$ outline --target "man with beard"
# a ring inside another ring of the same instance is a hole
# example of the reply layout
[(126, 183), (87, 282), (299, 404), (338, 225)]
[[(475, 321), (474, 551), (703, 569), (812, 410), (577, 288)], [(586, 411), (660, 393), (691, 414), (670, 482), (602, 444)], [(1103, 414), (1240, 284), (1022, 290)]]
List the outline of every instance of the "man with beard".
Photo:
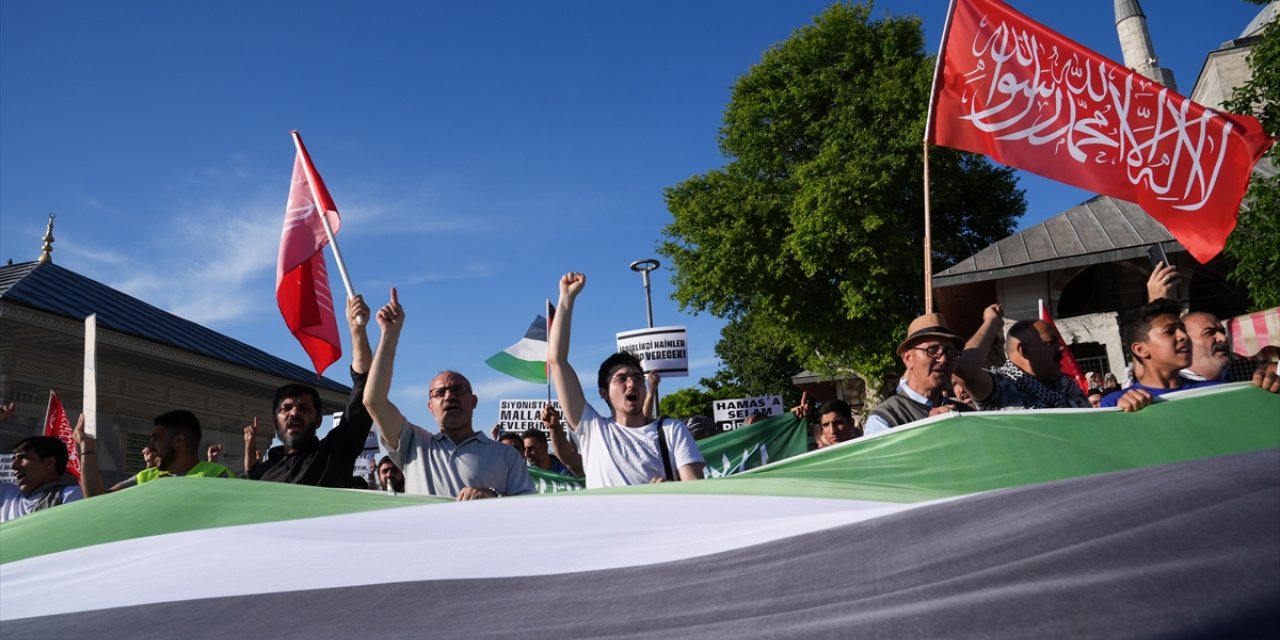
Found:
[(151, 449), (158, 460), (157, 466), (144, 469), (134, 476), (106, 490), (98, 466), (96, 452), (96, 439), (84, 432), (84, 415), (79, 417), (72, 437), (81, 449), (81, 470), (80, 485), (85, 497), (91, 497), (147, 483), (163, 477), (189, 476), (194, 477), (216, 477), (231, 478), (235, 475), (225, 465), (199, 460), (199, 448), (202, 438), (202, 430), (198, 419), (192, 412), (184, 410), (173, 410), (155, 418), (153, 433), (147, 445)]
[(548, 437), (542, 430), (531, 428), (524, 431), (521, 435), (523, 443), (523, 454), (528, 466), (574, 478), (574, 473), (555, 456), (550, 454)]
[(514, 447), (499, 443), (484, 436), (473, 428), (472, 417), (478, 401), (468, 380), (456, 371), (443, 371), (434, 378), (428, 389), (429, 408), (440, 426), (440, 433), (434, 434), (409, 422), (389, 398), (396, 349), (406, 316), (393, 287), (389, 303), (378, 311), (377, 320), (382, 332), (363, 397), (364, 404), (380, 433), (379, 446), (395, 465), (402, 469), (407, 493), (456, 497), (460, 501), (532, 493), (534, 489), (523, 459)]
[(19, 441), (12, 450), (13, 457), (10, 466), (16, 478), (16, 485), (6, 482), (0, 485), (0, 522), (5, 522), (39, 510), (81, 499), (83, 490), (74, 483), (63, 480), (69, 456), (66, 446), (61, 439), (49, 436), (32, 436)]
[(383, 456), (380, 460), (377, 467), (377, 475), (380, 487), (385, 491), (390, 491), (394, 493), (405, 493), (405, 478), (402, 472), (388, 456)]
[(569, 344), (574, 303), (586, 282), (582, 273), (567, 273), (561, 279), (559, 285), (560, 298), (548, 342), (548, 364), (568, 425), (577, 435), (588, 488), (629, 485), (670, 480), (695, 480), (703, 478), (704, 459), (684, 422), (663, 417), (651, 421), (647, 415), (646, 378), (638, 359), (632, 354), (616, 353), (605, 360), (598, 369), (598, 395), (609, 404), (610, 417), (601, 416), (586, 402), (580, 380), (568, 360)]
[(982, 366), (1003, 324), (1003, 308), (996, 304), (985, 308), (983, 315), (983, 324), (965, 345), (953, 375), (962, 380), (970, 392), (978, 409), (983, 410), (1062, 408), (1089, 408), (1090, 404), (1079, 385), (1071, 378), (1062, 374), (1061, 363), (1065, 349), (1055, 328), (1043, 320), (1025, 320), (1014, 323), (1009, 329), (1005, 347), (1007, 361), (997, 368), (983, 370)]
[[(283, 443), (268, 450), (265, 458), (253, 464), (244, 476), (250, 479), (339, 488), (350, 488), (356, 458), (360, 455), (371, 426), (371, 419), (363, 404), (363, 396), (371, 359), (371, 352), (364, 323), (359, 319), (368, 318), (368, 308), (361, 296), (355, 296), (347, 302), (347, 317), (351, 336), (352, 358), (351, 369), (352, 391), (342, 417), (322, 440), (316, 436), (323, 419), (320, 396), (314, 388), (299, 384), (288, 384), (276, 390), (273, 402), (276, 437)], [(256, 418), (250, 432), (249, 437), (257, 430)]]
[(920, 420), (930, 416), (952, 411), (966, 411), (969, 407), (945, 396), (945, 392), (953, 386), (952, 378), (964, 339), (947, 328), (945, 317), (938, 312), (918, 317), (910, 323), (905, 340), (897, 347), (897, 354), (903, 361), (906, 371), (894, 394), (873, 408), (865, 424), (865, 433), (871, 434)]

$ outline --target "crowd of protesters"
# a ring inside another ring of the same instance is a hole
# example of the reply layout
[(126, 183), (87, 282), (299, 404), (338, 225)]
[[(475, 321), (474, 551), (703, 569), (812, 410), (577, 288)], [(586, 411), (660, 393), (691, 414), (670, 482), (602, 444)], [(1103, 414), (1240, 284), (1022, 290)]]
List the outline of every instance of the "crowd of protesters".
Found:
[[(95, 438), (85, 432), (82, 415), (73, 434), (81, 465), (79, 483), (65, 480), (69, 451), (61, 439), (45, 436), (26, 437), (14, 447), (11, 468), (17, 483), (4, 483), (0, 522), (71, 501), (128, 489), (169, 476), (235, 477), (334, 488), (352, 488), (354, 467), (370, 433), (376, 433), (381, 455), (374, 469), (376, 485), (387, 492), (447, 496), (463, 501), (533, 493), (529, 469), (584, 478), (587, 488), (702, 479), (705, 464), (695, 440), (718, 433), (715, 423), (699, 415), (684, 421), (657, 415), (658, 375), (645, 373), (635, 356), (620, 352), (607, 357), (597, 370), (597, 395), (608, 411), (598, 412), (589, 401), (568, 358), (574, 306), (587, 281), (582, 273), (561, 276), (556, 321), (548, 335), (548, 366), (564, 415), (548, 403), (540, 416), (545, 429), (503, 433), (495, 426), (490, 438), (475, 429), (472, 419), (478, 400), (466, 375), (447, 369), (430, 381), (428, 407), (439, 428), (435, 433), (409, 422), (389, 398), (398, 343), (407, 316), (395, 290), (374, 316), (382, 334), (375, 350), (371, 348), (364, 321), (371, 311), (359, 295), (348, 300), (352, 390), (341, 420), (321, 439), (321, 400), (315, 388), (295, 383), (278, 388), (272, 400), (274, 434), (281, 444), (258, 453), (258, 420), (244, 428), (244, 469), (237, 474), (217, 462), (221, 445), (210, 446), (200, 460), (201, 426), (191, 411), (173, 410), (155, 418), (153, 432), (142, 452), (146, 468), (107, 488), (97, 466)], [(1224, 381), (1230, 356), (1222, 322), (1207, 311), (1187, 311), (1168, 297), (1177, 272), (1159, 263), (1148, 281), (1148, 301), (1123, 315), (1121, 336), (1132, 371), (1131, 383), (1121, 388), (1113, 374), (1086, 373), (1086, 387), (1061, 371), (1066, 346), (1052, 323), (1036, 318), (1007, 323), (1000, 304), (986, 307), (979, 330), (967, 338), (951, 330), (941, 313), (927, 313), (910, 322), (896, 351), (905, 371), (895, 390), (860, 422), (849, 403), (834, 398), (812, 408), (806, 393), (792, 413), (812, 421), (811, 434), (816, 448), (828, 447), (949, 412), (1108, 407), (1137, 412), (1168, 392), (1219, 384)], [(1253, 384), (1280, 394), (1275, 365), (1262, 365), (1252, 375)], [(998, 338), (1004, 337), (1004, 362), (984, 367)], [(14, 404), (0, 405), (0, 424), (13, 416)]]

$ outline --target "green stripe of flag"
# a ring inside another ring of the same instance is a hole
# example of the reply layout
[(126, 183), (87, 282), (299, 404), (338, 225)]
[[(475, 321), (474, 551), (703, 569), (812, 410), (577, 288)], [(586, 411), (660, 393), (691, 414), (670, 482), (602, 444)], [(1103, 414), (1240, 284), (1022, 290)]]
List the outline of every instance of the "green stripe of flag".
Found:
[(546, 384), (545, 362), (521, 360), (504, 351), (497, 354), (487, 359), (485, 363), (500, 372), (521, 380), (537, 384)]
[(1138, 412), (1087, 409), (957, 414), (791, 458), (730, 477), (694, 483), (675, 483), (608, 489), (598, 491), (721, 493), (855, 499), (894, 502), (915, 502), (1083, 476), (1280, 447), (1280, 397), (1244, 383), (1193, 390), (1174, 400), (1156, 403)]

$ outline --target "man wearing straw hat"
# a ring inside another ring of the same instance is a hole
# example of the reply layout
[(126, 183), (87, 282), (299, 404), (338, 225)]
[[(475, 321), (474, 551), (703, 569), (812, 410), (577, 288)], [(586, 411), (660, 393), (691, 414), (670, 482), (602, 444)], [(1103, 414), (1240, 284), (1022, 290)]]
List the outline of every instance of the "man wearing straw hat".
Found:
[(957, 364), (963, 339), (948, 328), (943, 313), (930, 313), (919, 317), (910, 323), (905, 340), (898, 347), (896, 352), (906, 366), (906, 371), (894, 394), (876, 406), (866, 421), (864, 431), (868, 435), (949, 411), (963, 411), (969, 408), (943, 395), (952, 385), (952, 376)]

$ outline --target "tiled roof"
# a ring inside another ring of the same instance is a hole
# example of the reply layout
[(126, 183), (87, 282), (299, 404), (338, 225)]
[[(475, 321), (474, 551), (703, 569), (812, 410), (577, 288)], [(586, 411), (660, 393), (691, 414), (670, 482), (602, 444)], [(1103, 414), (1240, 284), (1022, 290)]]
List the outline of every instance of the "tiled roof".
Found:
[(1137, 205), (1105, 196), (1097, 196), (1041, 223), (1005, 238), (952, 266), (934, 277), (933, 285), (937, 288), (1098, 263), (1144, 257), (1148, 246), (1163, 242), (1166, 252), (1184, 251), (1163, 226), (1154, 220)]
[(96, 312), (100, 327), (204, 356), (347, 395), (351, 388), (326, 377), (319, 377), (313, 372), (205, 327), (160, 309), (105, 285), (49, 262), (30, 262), (0, 267), (0, 300), (79, 321)]

